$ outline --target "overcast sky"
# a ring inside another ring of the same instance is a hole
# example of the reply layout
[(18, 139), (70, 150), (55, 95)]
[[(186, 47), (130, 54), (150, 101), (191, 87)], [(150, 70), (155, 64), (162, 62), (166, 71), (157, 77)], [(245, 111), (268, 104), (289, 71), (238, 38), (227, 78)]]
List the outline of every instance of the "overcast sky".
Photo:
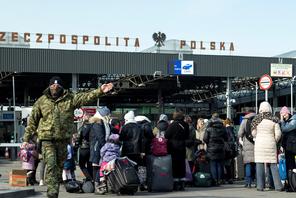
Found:
[(27, 1), (19, 0), (12, 1), (7, 0), (1, 1), (0, 22), (0, 31), (17, 32), (48, 33), (86, 35), (102, 35), (112, 37), (122, 37), (127, 36), (140, 39), (141, 50), (150, 47), (154, 44), (152, 37), (152, 33), (160, 31), (165, 33), (168, 39), (183, 39), (189, 41), (214, 41), (218, 42), (222, 41), (233, 42), (235, 49), (234, 55), (253, 56), (273, 56), (290, 51), (296, 50), (296, 28), (295, 24), (296, 14), (296, 1), (292, 0), (179, 0), (107, 0), (103, 1), (97, 0), (25, 0)]

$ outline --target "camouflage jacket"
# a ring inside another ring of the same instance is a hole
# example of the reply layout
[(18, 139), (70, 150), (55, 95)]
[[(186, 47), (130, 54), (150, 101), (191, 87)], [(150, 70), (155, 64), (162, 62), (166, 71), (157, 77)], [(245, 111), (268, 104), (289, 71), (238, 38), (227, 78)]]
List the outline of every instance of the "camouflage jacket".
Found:
[(28, 125), (25, 130), (24, 139), (25, 143), (29, 141), (34, 133), (37, 133), (38, 139), (42, 141), (43, 140), (50, 140), (57, 141), (70, 140), (71, 137), (74, 130), (74, 110), (90, 102), (94, 101), (104, 93), (100, 89), (100, 88), (92, 91), (79, 93), (75, 94), (65, 89), (62, 96), (55, 100), (51, 98), (50, 92), (48, 87), (43, 93), (43, 95), (36, 101), (34, 105), (30, 116)]

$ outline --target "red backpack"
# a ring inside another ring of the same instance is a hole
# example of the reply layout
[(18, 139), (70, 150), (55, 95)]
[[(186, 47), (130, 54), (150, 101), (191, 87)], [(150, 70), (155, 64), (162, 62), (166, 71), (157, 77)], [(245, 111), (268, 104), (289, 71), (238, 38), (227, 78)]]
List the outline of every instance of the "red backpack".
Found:
[(167, 153), (167, 140), (163, 135), (162, 137), (159, 133), (157, 136), (158, 137), (153, 138), (152, 141), (151, 147), (152, 153), (153, 155), (158, 156), (163, 156), (167, 155), (168, 151)]

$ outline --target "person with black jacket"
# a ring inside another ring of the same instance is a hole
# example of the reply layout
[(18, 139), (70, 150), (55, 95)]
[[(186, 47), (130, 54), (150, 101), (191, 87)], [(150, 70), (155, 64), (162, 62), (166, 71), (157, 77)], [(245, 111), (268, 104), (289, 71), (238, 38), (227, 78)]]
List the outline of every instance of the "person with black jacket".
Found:
[(120, 134), (119, 140), (122, 141), (122, 147), (121, 156), (126, 156), (133, 161), (140, 165), (142, 164), (142, 158), (144, 157), (145, 153), (145, 146), (142, 141), (143, 141), (143, 133), (140, 127), (136, 122), (135, 118), (134, 111), (130, 111), (124, 115), (125, 122), (126, 123), (122, 126)]
[(100, 183), (100, 176), (99, 172), (100, 168), (100, 161), (101, 157), (100, 154), (100, 150), (104, 145), (106, 143), (105, 139), (106, 135), (105, 127), (103, 122), (99, 117), (95, 116), (92, 116), (89, 121), (92, 125), (91, 124), (90, 137), (90, 159), (89, 159), (92, 164), (93, 170), (93, 178), (95, 185), (95, 194), (100, 194), (100, 190), (101, 191), (99, 187)]
[(90, 136), (91, 126), (92, 126), (89, 122), (90, 115), (86, 114), (83, 118), (83, 124), (80, 129), (79, 132), (78, 142), (79, 148), (79, 166), (82, 172), (86, 178), (86, 180), (93, 181), (93, 179), (92, 172), (93, 174), (92, 165), (90, 161), (89, 162), (90, 156)]
[(168, 153), (171, 154), (172, 158), (172, 164), (174, 183), (174, 190), (178, 190), (182, 191), (185, 190), (185, 184), (186, 166), (185, 162), (186, 156), (186, 140), (188, 140), (189, 134), (189, 128), (188, 124), (184, 121), (184, 113), (181, 111), (177, 111), (173, 113), (173, 121), (168, 127), (165, 133), (165, 137), (168, 141)]
[(140, 190), (142, 191), (148, 189), (146, 188), (147, 172), (147, 168), (146, 167), (147, 163), (146, 158), (147, 156), (152, 154), (151, 150), (151, 146), (152, 140), (154, 137), (153, 133), (152, 132), (152, 127), (150, 119), (145, 116), (139, 115), (134, 118), (139, 125), (143, 134), (143, 137), (142, 142), (144, 146), (144, 151), (145, 155), (142, 160), (141, 167), (138, 167), (138, 170), (140, 182)]
[[(285, 105), (281, 110), (280, 113), (280, 122), (281, 130), (283, 134), (282, 142), (282, 146), (285, 153), (286, 165), (286, 173), (288, 177), (289, 169), (290, 171), (296, 168), (295, 158), (296, 152), (296, 144), (295, 146), (296, 138), (296, 114), (292, 115), (291, 114), (289, 110)], [(291, 187), (289, 185), (289, 180), (286, 186), (285, 185), (286, 191), (292, 191)]]
[(165, 132), (169, 125), (168, 118), (168, 116), (164, 114), (161, 114), (159, 117), (159, 119), (156, 126), (153, 130), (153, 134), (155, 137), (160, 136), (164, 136)]
[(228, 139), (227, 133), (222, 121), (219, 117), (219, 113), (213, 113), (211, 118), (208, 123), (204, 136), (204, 141), (207, 145), (207, 156), (209, 159), (210, 163), (211, 173), (216, 185), (219, 185), (221, 182), (223, 171), (223, 166), (225, 158), (225, 143)]

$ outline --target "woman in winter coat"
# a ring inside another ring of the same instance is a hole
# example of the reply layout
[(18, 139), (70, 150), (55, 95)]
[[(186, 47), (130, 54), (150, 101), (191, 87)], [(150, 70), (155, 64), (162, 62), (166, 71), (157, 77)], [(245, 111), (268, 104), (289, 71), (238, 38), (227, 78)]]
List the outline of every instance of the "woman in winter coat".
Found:
[(184, 116), (183, 112), (174, 112), (173, 117), (173, 121), (168, 127), (165, 133), (165, 138), (168, 139), (168, 153), (171, 154), (172, 158), (173, 177), (174, 179), (174, 190), (184, 190), (185, 188), (185, 178), (186, 168), (185, 164), (186, 154), (186, 140), (188, 139), (189, 135), (189, 128), (188, 124), (184, 121)]
[(199, 142), (196, 138), (195, 128), (194, 127), (192, 122), (192, 118), (190, 116), (186, 115), (184, 121), (188, 124), (189, 128), (189, 136), (187, 140), (186, 141), (186, 160), (188, 161), (190, 168), (191, 172), (193, 169), (194, 161), (193, 163), (194, 158), (194, 154), (196, 150), (196, 148)]
[(216, 185), (219, 185), (221, 182), (223, 171), (223, 166), (225, 158), (225, 152), (224, 147), (225, 143), (228, 139), (227, 135), (226, 130), (221, 119), (219, 118), (219, 114), (217, 113), (213, 113), (212, 117), (209, 121), (204, 135), (204, 141), (207, 145), (207, 158), (208, 156), (210, 162), (211, 174), (214, 180)]
[[(151, 153), (151, 142), (154, 137), (152, 130), (151, 121), (145, 116), (136, 116), (135, 119), (137, 123), (140, 127), (142, 131), (143, 135), (143, 141), (142, 141), (144, 145), (145, 156), (150, 155)], [(144, 159), (144, 164), (146, 164), (145, 161)]]
[(229, 184), (233, 184), (234, 172), (234, 159), (237, 155), (237, 139), (236, 135), (234, 131), (233, 122), (231, 119), (228, 118), (223, 121), (224, 126), (225, 126), (228, 138), (227, 143), (229, 147), (230, 150), (225, 153), (226, 154), (226, 158), (224, 166), (226, 171), (225, 178), (225, 179)]
[(204, 141), (203, 140), (206, 128), (206, 126), (203, 118), (199, 118), (197, 121), (196, 128), (196, 139), (201, 141), (201, 142), (197, 147), (198, 151), (201, 150), (206, 150), (206, 145)]
[(159, 136), (164, 136), (165, 132), (167, 129), (169, 124), (167, 115), (163, 114), (161, 114), (158, 121), (156, 126), (153, 130), (153, 134), (156, 138), (159, 134)]
[(255, 116), (255, 117), (252, 121), (251, 127), (253, 136), (255, 140), (255, 144), (254, 153), (256, 166), (257, 188), (258, 191), (263, 191), (265, 184), (265, 175), (264, 164), (269, 164), (271, 171), (276, 191), (282, 191), (283, 186), (280, 180), (277, 164), (277, 143), (281, 137), (281, 132), (279, 124), (278, 125), (279, 119), (276, 117), (272, 116), (272, 108), (268, 102), (265, 101), (260, 104), (259, 110), (259, 114)]
[(135, 119), (137, 123), (140, 127), (143, 134), (143, 138), (142, 142), (144, 146), (144, 150), (145, 156), (143, 156), (142, 165), (142, 166), (137, 168), (140, 170), (138, 170), (140, 182), (140, 189), (141, 191), (146, 190), (145, 184), (146, 185), (147, 176), (146, 165), (147, 165), (146, 156), (152, 154), (151, 150), (151, 146), (152, 140), (154, 137), (152, 130), (151, 121), (145, 116), (138, 115), (140, 116), (136, 116)]
[(90, 118), (89, 121), (92, 125), (90, 132), (90, 159), (89, 159), (92, 164), (93, 168), (93, 180), (95, 181), (96, 191), (100, 191), (99, 190), (97, 187), (99, 186), (100, 177), (99, 173), (100, 167), (99, 165), (101, 157), (100, 156), (100, 150), (104, 145), (106, 141), (105, 140), (105, 128), (102, 120), (96, 116), (94, 116)]
[(130, 159), (135, 162), (139, 165), (142, 165), (142, 158), (144, 157), (145, 153), (145, 146), (143, 142), (143, 133), (140, 127), (136, 122), (135, 120), (135, 116), (133, 111), (130, 111), (124, 115), (125, 122), (126, 123), (122, 126), (120, 134), (119, 140), (122, 141), (122, 147), (121, 156), (126, 156)]
[[(284, 150), (285, 154), (286, 166), (286, 174), (288, 175), (289, 170), (292, 170), (296, 168), (295, 156), (296, 154), (296, 147), (295, 143), (296, 137), (296, 114), (292, 115), (291, 114), (289, 110), (285, 105), (281, 110), (280, 112), (281, 120), (281, 128), (283, 135), (282, 142), (282, 146)], [(286, 191), (292, 191), (288, 180), (288, 182), (286, 186)]]
[(254, 181), (255, 177), (255, 173), (256, 165), (254, 159), (254, 142), (252, 141), (250, 142), (247, 137), (246, 139), (247, 130), (251, 130), (251, 119), (255, 117), (255, 112), (251, 112), (244, 116), (239, 129), (238, 134), (238, 138), (243, 141), (239, 141), (242, 145), (242, 150), (243, 160), (245, 167), (245, 187), (251, 188), (252, 181)]
[(90, 157), (90, 133), (92, 125), (89, 122), (90, 115), (85, 115), (83, 118), (83, 124), (80, 129), (79, 132), (78, 140), (79, 150), (79, 166), (82, 172), (86, 178), (86, 180), (90, 180), (91, 181), (93, 180), (93, 176), (92, 171), (93, 173), (92, 167), (92, 163), (89, 161)]

